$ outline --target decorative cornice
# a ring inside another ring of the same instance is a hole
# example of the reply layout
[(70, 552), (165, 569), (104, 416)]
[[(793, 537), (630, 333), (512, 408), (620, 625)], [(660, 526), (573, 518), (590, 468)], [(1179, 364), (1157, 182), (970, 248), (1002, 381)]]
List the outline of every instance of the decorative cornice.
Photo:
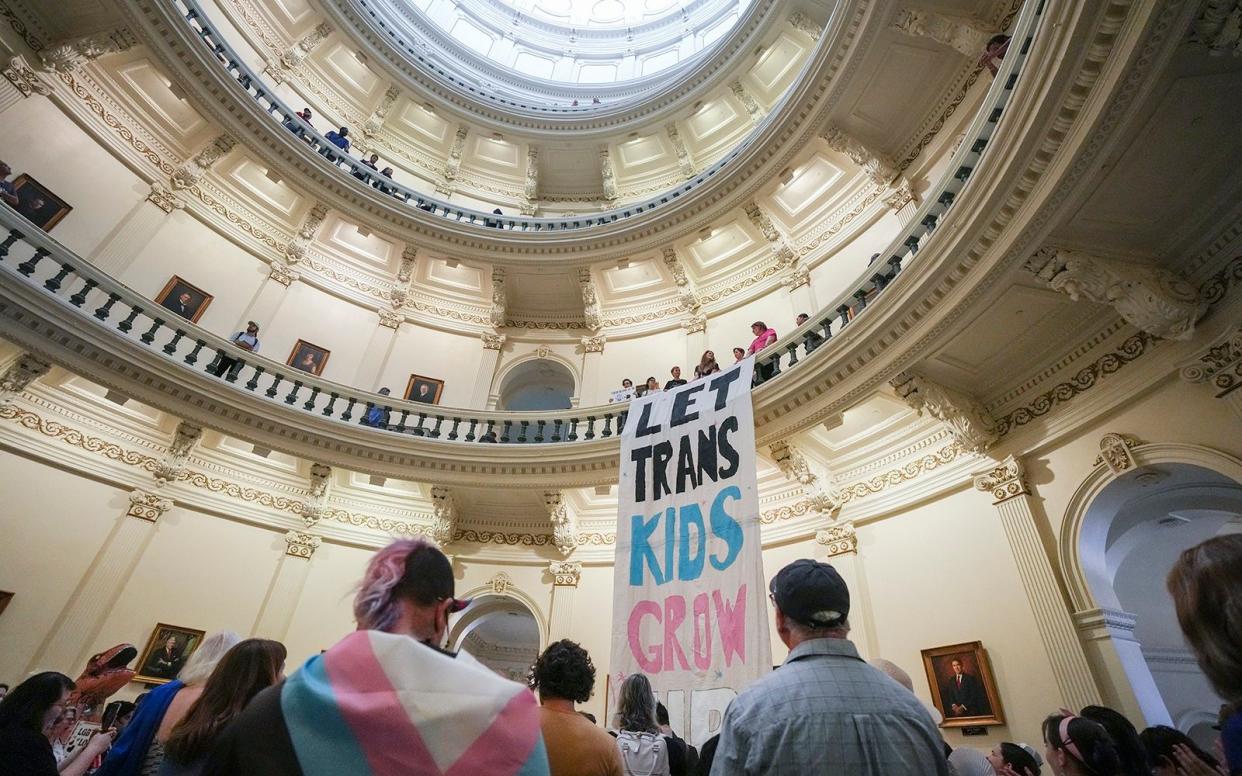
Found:
[(1024, 468), (1018, 459), (1011, 455), (998, 465), (987, 471), (974, 476), (973, 481), (975, 489), (990, 493), (994, 499), (994, 504), (998, 505), (1014, 498), (1030, 494), (1024, 479)]
[(985, 407), (979, 401), (963, 392), (948, 388), (913, 372), (906, 371), (889, 380), (896, 394), (921, 416), (924, 412), (942, 422), (956, 440), (965, 450), (979, 454), (983, 453), (999, 439), (996, 422)]
[(136, 489), (129, 494), (130, 505), (126, 513), (127, 516), (155, 523), (169, 509), (173, 506), (173, 502), (152, 493)]
[(284, 536), (287, 556), (309, 560), (321, 544), (321, 538), (312, 534), (296, 530), (289, 530)]
[(958, 442), (954, 441), (934, 452), (920, 457), (901, 466), (876, 475), (864, 481), (844, 485), (837, 493), (840, 503), (844, 505), (865, 497), (880, 493), (890, 488), (912, 480), (927, 472), (940, 468), (951, 463), (966, 452)]

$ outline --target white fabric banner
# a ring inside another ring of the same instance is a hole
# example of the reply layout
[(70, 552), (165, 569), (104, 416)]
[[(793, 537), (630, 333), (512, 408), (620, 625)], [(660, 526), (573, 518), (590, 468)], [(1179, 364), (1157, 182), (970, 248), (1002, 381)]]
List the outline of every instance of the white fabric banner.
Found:
[(623, 433), (620, 465), (618, 523), (614, 572), (613, 632), (609, 677), (609, 713), (615, 708), (621, 681), (633, 672), (645, 673), (669, 710), (672, 728), (696, 746), (718, 732), (723, 711), (742, 688), (772, 668), (761, 553), (751, 386), (753, 359), (747, 359), (732, 368), (666, 392), (657, 392), (633, 401)]

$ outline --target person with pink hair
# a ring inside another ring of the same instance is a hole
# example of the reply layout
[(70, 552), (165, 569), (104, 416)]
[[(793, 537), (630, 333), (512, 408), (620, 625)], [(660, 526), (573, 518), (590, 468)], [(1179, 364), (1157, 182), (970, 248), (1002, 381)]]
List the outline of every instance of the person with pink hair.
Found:
[(464, 653), (458, 654), (443, 649), (451, 615), (470, 604), (455, 597), (452, 564), (438, 548), (422, 540), (399, 540), (372, 556), (355, 595), (353, 609), (358, 629), (321, 654), (313, 657), (283, 682), (260, 692), (223, 733), (202, 773), (327, 776), (354, 773), (431, 775), (452, 772), (486, 773), (493, 776), (548, 776), (548, 765), (535, 698), (527, 687), (500, 677)]

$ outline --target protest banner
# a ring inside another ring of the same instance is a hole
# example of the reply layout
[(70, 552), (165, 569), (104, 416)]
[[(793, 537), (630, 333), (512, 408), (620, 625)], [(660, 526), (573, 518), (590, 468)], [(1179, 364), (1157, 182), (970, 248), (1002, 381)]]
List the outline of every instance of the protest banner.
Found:
[(615, 708), (619, 685), (630, 673), (643, 672), (668, 708), (673, 729), (696, 746), (718, 731), (723, 711), (740, 690), (772, 668), (762, 564), (751, 386), (753, 359), (747, 359), (731, 368), (666, 392), (655, 392), (633, 402), (623, 431), (620, 462), (618, 524), (614, 572), (613, 630), (609, 677), (609, 713)]

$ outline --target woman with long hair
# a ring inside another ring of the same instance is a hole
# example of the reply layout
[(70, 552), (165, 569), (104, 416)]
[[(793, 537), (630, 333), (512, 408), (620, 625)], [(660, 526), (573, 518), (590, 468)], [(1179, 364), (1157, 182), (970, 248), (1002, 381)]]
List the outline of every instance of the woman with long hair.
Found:
[(1146, 729), (1138, 736), (1153, 766), (1151, 773), (1155, 776), (1184, 776), (1188, 774), (1207, 773), (1216, 774), (1223, 773), (1216, 758), (1203, 750), (1188, 736), (1180, 731), (1167, 726), (1154, 726)]
[(626, 678), (622, 683), (618, 698), (617, 717), (619, 731), (618, 742), (622, 757), (625, 774), (649, 772), (669, 776), (686, 776), (686, 751), (684, 743), (661, 734), (656, 711), (657, 703), (649, 679), (641, 673), (635, 673)]
[(1184, 551), (1170, 573), (1168, 583), (1181, 629), (1197, 658), (1198, 663), (1214, 689), (1231, 710), (1222, 720), (1221, 741), (1230, 775), (1242, 774), (1242, 647), (1242, 565), (1242, 534), (1230, 534), (1216, 537)]
[(695, 378), (698, 379), (720, 371), (720, 367), (712, 350), (706, 350), (702, 355), (699, 363), (695, 368)]
[(1111, 708), (1098, 705), (1089, 705), (1082, 709), (1081, 716), (1101, 724), (1111, 737), (1117, 749), (1122, 765), (1121, 773), (1125, 776), (1150, 776), (1152, 768), (1148, 755), (1135, 727), (1123, 714)]
[(221, 631), (207, 636), (182, 667), (177, 679), (147, 693), (123, 734), (109, 753), (96, 776), (137, 776), (158, 771), (164, 756), (163, 743), (167, 740), (172, 730), (202, 693), (204, 685), (218, 663), (230, 649), (242, 639), (231, 631)]
[[(58, 767), (51, 743), (44, 733), (64, 714), (69, 693), (76, 686), (70, 678), (57, 672), (42, 672), (32, 676), (7, 693), (0, 703), (0, 776), (58, 776)], [(91, 738), (80, 754), (59, 773), (69, 776), (82, 776), (97, 756), (107, 750), (112, 741), (111, 733), (101, 733)]]
[(258, 692), (278, 682), (282, 677), (287, 650), (280, 642), (264, 639), (246, 639), (230, 649), (217, 665), (204, 685), (201, 695), (189, 708), (184, 718), (174, 726), (164, 746), (165, 758), (159, 776), (193, 776), (200, 773), (213, 743), (224, 727), (238, 715)]
[(1040, 766), (1034, 756), (1020, 745), (1012, 742), (1000, 742), (987, 757), (989, 763), (997, 774), (1011, 774), (1015, 776), (1040, 776)]
[(1071, 714), (1058, 713), (1050, 716), (1043, 722), (1043, 736), (1046, 747), (1045, 758), (1055, 776), (1121, 776), (1121, 762), (1117, 749), (1107, 731), (1099, 723)]

